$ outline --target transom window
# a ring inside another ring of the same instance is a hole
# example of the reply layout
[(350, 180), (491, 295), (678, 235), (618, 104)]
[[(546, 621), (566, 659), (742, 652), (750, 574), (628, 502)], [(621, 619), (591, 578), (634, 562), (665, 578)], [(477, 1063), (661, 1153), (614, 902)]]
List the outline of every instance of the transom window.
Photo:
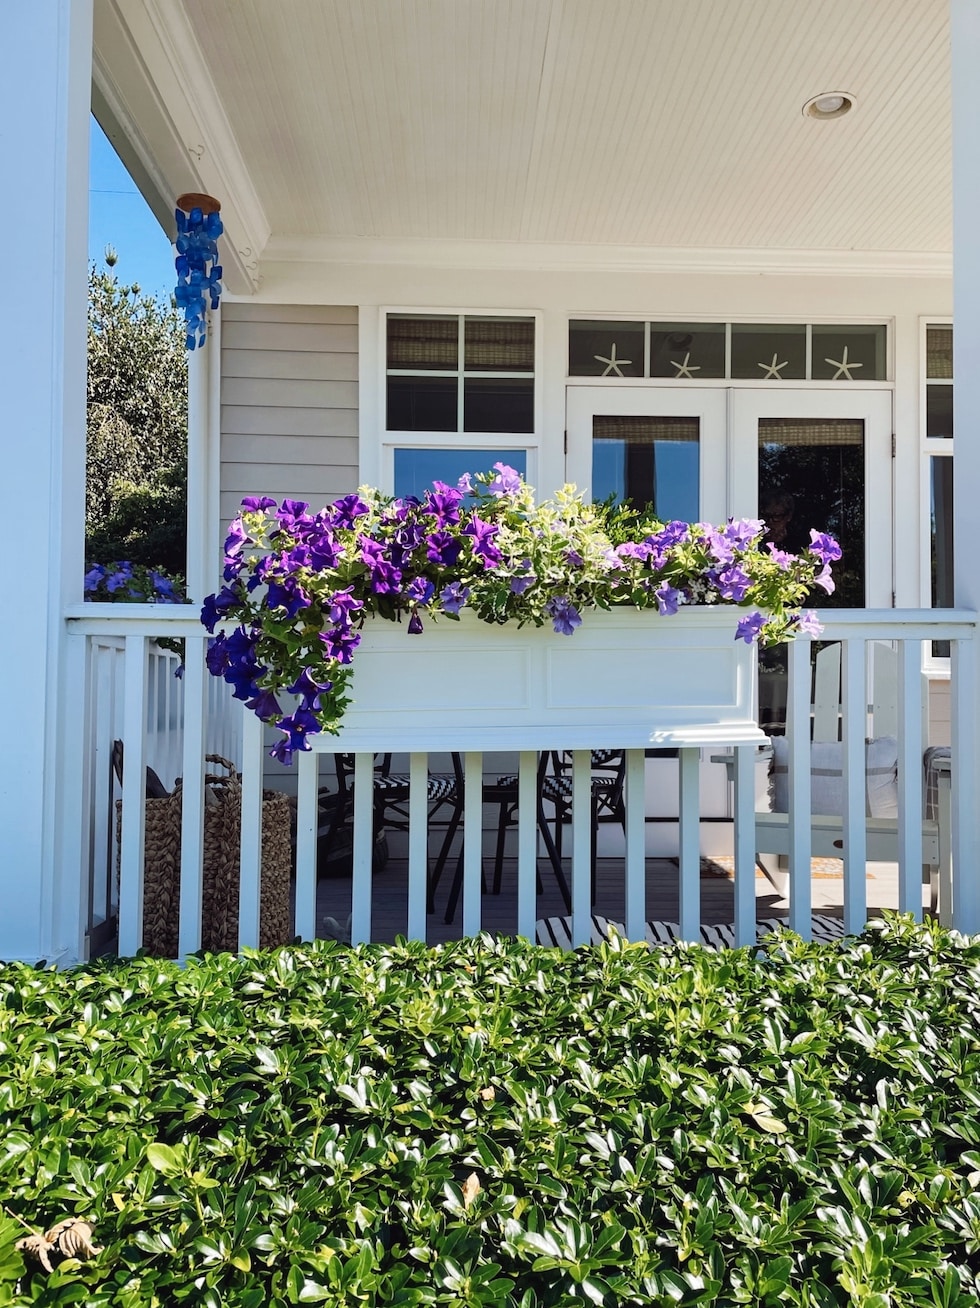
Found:
[(711, 379), (729, 379), (773, 383), (786, 380), (879, 381), (887, 377), (887, 332), (884, 324), (786, 324), (571, 320), (569, 328), (569, 375), (574, 377), (673, 378), (681, 382), (698, 382)]

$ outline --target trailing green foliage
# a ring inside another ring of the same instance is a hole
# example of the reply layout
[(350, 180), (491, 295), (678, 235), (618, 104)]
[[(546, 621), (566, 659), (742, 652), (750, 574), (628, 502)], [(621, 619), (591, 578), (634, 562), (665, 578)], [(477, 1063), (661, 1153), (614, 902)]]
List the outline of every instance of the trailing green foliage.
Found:
[[(184, 969), (149, 959), (87, 966), (61, 975), (14, 965), (0, 970), (0, 1194), (0, 1304), (176, 1305), (381, 1304), (507, 1305), (690, 1304), (968, 1308), (980, 1298), (980, 945), (899, 919), (842, 946), (812, 946), (786, 936), (755, 952), (608, 945), (571, 954), (485, 937), (431, 950), (416, 944), (351, 949), (326, 941), (265, 954), (193, 958)], [(26, 1269), (14, 1242), (68, 1214), (97, 1220), (95, 1260)]]

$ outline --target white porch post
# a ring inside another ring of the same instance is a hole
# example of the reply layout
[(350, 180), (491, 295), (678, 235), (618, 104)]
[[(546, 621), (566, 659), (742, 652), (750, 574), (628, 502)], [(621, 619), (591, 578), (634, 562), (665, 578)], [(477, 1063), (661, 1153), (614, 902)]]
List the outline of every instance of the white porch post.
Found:
[(77, 955), (83, 866), (80, 836), (80, 799), (66, 803), (61, 779), (74, 771), (73, 786), (80, 787), (80, 762), (66, 757), (65, 739), (80, 739), (78, 731), (66, 731), (66, 715), (80, 713), (83, 705), (66, 694), (68, 644), (63, 615), (66, 602), (81, 600), (83, 547), (89, 123), (92, 45), (92, 0), (40, 0), (4, 8), (5, 60), (0, 86), (0, 173), (5, 181), (0, 237), (5, 259), (0, 319), (0, 411), (7, 504), (5, 540), (7, 621), (0, 647), (0, 676), (7, 700), (4, 748), (0, 756), (0, 830), (3, 834), (4, 868), (0, 883), (0, 958)]
[[(980, 571), (975, 564), (977, 505), (980, 500), (980, 191), (980, 86), (976, 77), (980, 61), (980, 9), (975, 0), (951, 0), (954, 263), (954, 423), (957, 436), (954, 482), (955, 605), (959, 608), (980, 611)], [(954, 923), (961, 931), (980, 932), (980, 840), (978, 836), (977, 806), (980, 758), (980, 640), (962, 647), (958, 661), (967, 692), (954, 705), (953, 740), (957, 770), (953, 776), (954, 831)]]

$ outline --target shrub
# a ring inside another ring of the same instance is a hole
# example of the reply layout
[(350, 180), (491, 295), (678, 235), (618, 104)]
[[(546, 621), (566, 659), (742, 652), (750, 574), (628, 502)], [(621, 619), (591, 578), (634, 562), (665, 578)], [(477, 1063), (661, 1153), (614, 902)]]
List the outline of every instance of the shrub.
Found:
[[(13, 964), (0, 971), (1, 1134), (0, 1303), (122, 1305), (419, 1304), (498, 1305), (643, 1304), (940, 1305), (964, 1308), (980, 1296), (980, 1035), (980, 944), (896, 920), (841, 946), (810, 946), (785, 936), (754, 952), (627, 946), (621, 942), (568, 954), (487, 936), (430, 950), (419, 944), (349, 948), (325, 941), (264, 954), (191, 958), (185, 968), (148, 959), (88, 965), (62, 975)], [(14, 1241), (69, 1214), (97, 1219), (98, 1258), (25, 1271)]]

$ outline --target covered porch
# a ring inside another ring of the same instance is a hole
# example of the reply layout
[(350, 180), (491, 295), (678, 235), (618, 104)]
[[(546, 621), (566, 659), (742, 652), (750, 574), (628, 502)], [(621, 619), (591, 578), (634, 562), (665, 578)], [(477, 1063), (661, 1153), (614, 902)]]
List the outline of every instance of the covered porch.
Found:
[[(426, 913), (428, 755), (462, 755), (464, 818), (439, 890), (442, 905), (458, 864), (462, 899), (452, 929), (472, 934), (487, 926), (534, 936), (539, 919), (566, 915), (573, 944), (590, 939), (595, 911), (641, 938), (648, 920), (675, 920), (684, 940), (724, 913), (738, 944), (755, 939), (757, 918), (783, 911), (790, 926), (807, 935), (826, 886), (812, 874), (812, 669), (807, 641), (789, 647), (784, 713), (788, 776), (784, 847), (789, 892), (775, 906), (757, 875), (757, 730), (665, 737), (641, 713), (631, 730), (564, 732), (533, 722), (522, 734), (448, 730), (429, 739), (426, 713), (389, 734), (384, 724), (344, 745), (355, 754), (352, 878), (317, 886), (318, 791), (331, 770), (300, 756), (295, 782), (269, 766), (262, 728), (208, 689), (202, 597), (217, 587), (223, 533), (243, 493), (332, 498), (366, 483), (394, 489), (402, 462), (445, 451), (519, 452), (544, 493), (592, 471), (597, 418), (670, 421), (691, 415), (698, 390), (698, 517), (758, 512), (761, 484), (742, 454), (758, 450), (758, 422), (861, 421), (863, 606), (827, 612), (824, 640), (842, 642), (840, 904), (846, 930), (858, 930), (871, 909), (864, 742), (871, 735), (870, 643), (896, 649), (896, 816), (890, 830), (895, 906), (921, 917), (927, 809), (923, 758), (929, 745), (950, 744), (947, 880), (939, 911), (961, 931), (980, 931), (980, 579), (970, 562), (980, 495), (980, 20), (968, 1), (840, 5), (808, 18), (802, 36), (768, 0), (740, 0), (715, 31), (714, 6), (299, 3), (270, 26), (263, 5), (59, 0), (12, 17), (17, 49), (3, 92), (7, 123), (40, 106), (2, 146), (7, 175), (31, 198), (37, 259), (12, 260), (2, 373), (12, 481), (32, 505), (29, 621), (2, 654), (6, 685), (34, 688), (24, 725), (0, 765), (3, 823), (17, 889), (4, 891), (0, 956), (73, 960), (113, 921), (120, 953), (142, 943), (146, 767), (165, 757), (166, 786), (181, 776), (179, 954), (200, 947), (208, 752), (230, 756), (241, 774), (239, 945), (260, 941), (262, 791), (271, 787), (296, 792), (290, 930), (309, 939), (334, 916), (357, 942), (387, 936), (402, 919), (408, 935), (437, 939), (441, 916)], [(220, 196), (227, 292), (206, 346), (191, 358), (188, 506), (188, 605), (167, 611), (83, 604), (85, 145), (91, 103), (148, 197), (168, 225), (174, 196), (188, 190)], [(495, 377), (453, 372), (451, 415), (390, 351), (392, 318), (454, 320), (464, 350), (468, 320), (534, 321), (533, 363), (509, 378), (508, 421), (470, 420), (466, 405), (502, 394)], [(955, 300), (955, 425), (958, 431), (952, 536), (958, 562), (952, 594), (936, 595), (930, 574), (930, 461), (950, 454), (930, 426), (924, 331), (933, 322), (949, 324)], [(540, 751), (569, 749), (574, 818), (565, 833), (570, 904), (551, 899), (548, 865), (540, 859), (535, 772)], [(753, 397), (765, 380), (739, 375), (738, 327), (788, 324), (805, 344), (788, 411)], [(372, 755), (406, 754), (411, 824), (390, 871), (372, 870)], [(599, 858), (597, 894), (591, 894), (590, 757), (595, 748), (626, 750), (622, 849)], [(703, 770), (731, 750), (731, 878), (720, 897), (701, 877)], [(485, 839), (493, 840), (479, 781), (509, 751), (519, 794), (502, 893), (481, 894)], [(678, 748), (677, 869), (647, 856), (646, 748)], [(875, 331), (881, 372), (856, 374), (857, 418), (839, 400), (813, 340), (844, 323)], [(582, 325), (623, 324), (641, 349), (616, 356), (638, 371), (578, 374), (568, 343)], [(722, 358), (714, 373), (688, 355), (675, 377), (652, 359), (652, 342), (666, 325), (713, 328)], [(115, 738), (124, 743), (118, 889), (109, 755)], [(816, 92), (846, 92), (852, 112), (836, 123), (803, 117)], [(153, 641), (162, 634), (185, 640), (184, 675), (163, 668)], [(20, 249), (21, 218), (5, 210), (8, 250)], [(409, 395), (411, 414), (395, 423), (392, 396)], [(949, 187), (948, 105), (952, 105), (953, 181)]]

